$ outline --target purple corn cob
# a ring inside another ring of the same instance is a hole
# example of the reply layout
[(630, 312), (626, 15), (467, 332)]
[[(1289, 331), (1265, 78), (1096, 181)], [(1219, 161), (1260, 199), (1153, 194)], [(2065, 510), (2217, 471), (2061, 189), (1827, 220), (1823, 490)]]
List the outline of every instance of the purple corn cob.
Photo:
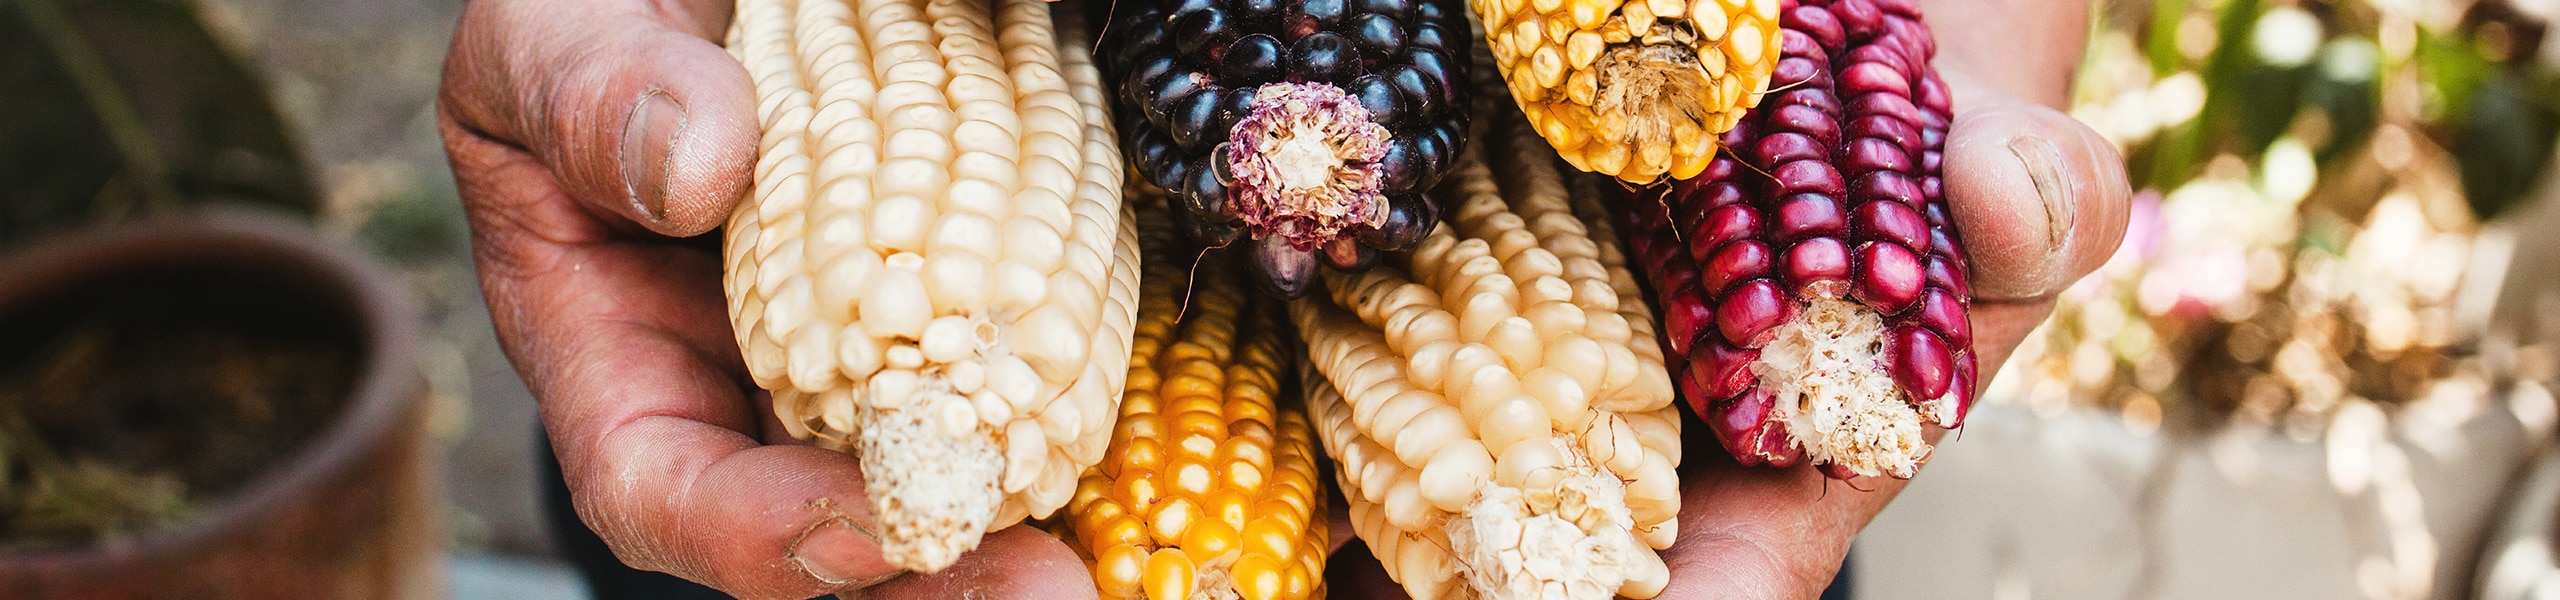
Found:
[(1660, 297), (1665, 349), (1689, 360), (1672, 365), (1682, 393), (1731, 454), (1743, 464), (1783, 467), (1810, 462), (1834, 478), (1883, 475), (1909, 478), (1930, 452), (1922, 426), (1957, 427), (1972, 402), (1977, 371), (1968, 319), (1967, 267), (1942, 193), (1942, 148), (1951, 113), (1948, 90), (1928, 63), (1935, 50), (1914, 0), (1797, 0), (1782, 3), (1781, 58), (1763, 104), (1723, 138), (1728, 150), (1695, 179), (1629, 192), (1618, 204), (1626, 238)]

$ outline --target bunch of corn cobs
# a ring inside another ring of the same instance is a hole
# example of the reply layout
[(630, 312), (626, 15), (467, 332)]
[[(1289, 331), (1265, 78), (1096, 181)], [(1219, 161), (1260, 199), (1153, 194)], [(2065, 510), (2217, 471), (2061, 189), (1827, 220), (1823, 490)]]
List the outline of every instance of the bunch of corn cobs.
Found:
[(992, 529), (1040, 518), (1087, 557), (1104, 597), (1164, 599), (1321, 597), (1331, 476), (1355, 532), (1414, 597), (1653, 598), (1670, 578), (1659, 555), (1677, 534), (1683, 399), (1743, 465), (1811, 465), (1834, 477), (1909, 476), (1930, 451), (1922, 429), (1956, 425), (1973, 395), (1965, 258), (1938, 183), (1950, 98), (1928, 63), (1935, 48), (1914, 0), (1299, 0), (1141, 0), (1052, 4), (1039, 0), (741, 0), (728, 45), (755, 79), (765, 134), (752, 197), (730, 219), (725, 252), (731, 316), (749, 368), (795, 436), (860, 456), (888, 561), (918, 571), (943, 569)]

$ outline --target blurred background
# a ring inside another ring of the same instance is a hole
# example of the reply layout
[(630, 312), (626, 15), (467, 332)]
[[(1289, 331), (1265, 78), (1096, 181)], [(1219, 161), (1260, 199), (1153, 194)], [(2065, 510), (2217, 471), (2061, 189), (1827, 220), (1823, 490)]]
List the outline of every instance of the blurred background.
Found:
[[(1861, 538), (1854, 552), (1860, 598), (2560, 598), (2552, 539), (2560, 524), (2560, 463), (2550, 446), (2560, 415), (2560, 194), (2549, 173), (2560, 123), (2560, 2), (2538, 0), (2122, 0), (2103, 4), (2071, 112), (2124, 148), (2139, 197), (2127, 243), (2109, 265), (2071, 290), (2054, 317), (2020, 349), (1958, 439)], [(584, 598), (540, 522), (534, 404), (495, 343), (471, 268), (467, 233), (435, 131), (432, 99), (459, 0), (8, 0), (0, 7), (0, 247), (15, 247), (50, 233), (173, 213), (196, 203), (250, 204), (288, 212), (389, 266), (423, 319), (413, 357), (426, 383), (423, 427), (433, 451), (446, 591), (457, 598)]]

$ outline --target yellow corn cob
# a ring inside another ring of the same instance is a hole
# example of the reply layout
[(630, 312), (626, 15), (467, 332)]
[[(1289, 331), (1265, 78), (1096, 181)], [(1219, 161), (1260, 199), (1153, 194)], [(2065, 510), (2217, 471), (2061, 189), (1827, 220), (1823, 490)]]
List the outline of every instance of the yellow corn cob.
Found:
[(1197, 279), (1187, 279), (1192, 255), (1179, 250), (1167, 210), (1153, 203), (1145, 213), (1145, 272), (1127, 382), (1114, 435), (1103, 462), (1082, 476), (1064, 521), (1072, 542), (1091, 564), (1103, 597), (1155, 600), (1308, 598), (1321, 596), (1324, 559), (1329, 549), (1311, 429), (1299, 402), (1277, 403), (1291, 362), (1288, 331), (1265, 296), (1248, 290), (1233, 268), (1199, 268)]
[(1678, 506), (1679, 421), (1651, 316), (1583, 176), (1581, 193), (1569, 194), (1563, 174), (1517, 112), (1506, 109), (1480, 112), (1488, 129), (1439, 189), (1456, 226), (1442, 225), (1412, 251), (1366, 274), (1325, 273), (1329, 296), (1299, 300), (1291, 313), (1309, 345), (1308, 406), (1349, 503), (1351, 526), (1415, 598), (1650, 598), (1667, 583), (1668, 573), (1656, 552), (1674, 539)]
[[(730, 313), (754, 381), (773, 392), (775, 411), (794, 436), (859, 456), (887, 562), (928, 573), (949, 565), (989, 530), (1053, 512), (1072, 498), (1077, 473), (1101, 458), (1125, 369), (1136, 285), (1135, 234), (1120, 199), (1123, 175), (1097, 74), (1080, 35), (1053, 32), (1052, 9), (1043, 0), (741, 0), (728, 44), (755, 80), (764, 135), (752, 196), (730, 219), (725, 249)], [(1070, 8), (1057, 21), (1074, 26)]]
[(1699, 175), (1716, 153), (1719, 135), (1733, 127), (1747, 108), (1756, 106), (1778, 60), (1779, 0), (1469, 0), (1488, 38), (1488, 47), (1510, 91), (1535, 129), (1574, 167), (1638, 183), (1651, 183), (1665, 176), (1682, 180)]

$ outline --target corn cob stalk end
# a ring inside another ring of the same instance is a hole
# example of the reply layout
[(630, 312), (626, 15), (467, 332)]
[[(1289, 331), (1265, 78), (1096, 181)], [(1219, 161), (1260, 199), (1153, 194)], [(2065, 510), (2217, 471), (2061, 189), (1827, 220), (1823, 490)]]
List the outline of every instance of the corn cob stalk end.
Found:
[(1732, 128), (1768, 85), (1776, 59), (1779, 0), (1469, 0), (1483, 25), (1492, 54), (1512, 93), (1534, 127), (1574, 167), (1637, 183), (1696, 176), (1716, 154), (1719, 134)]
[(1321, 596), (1327, 530), (1311, 429), (1300, 404), (1283, 400), (1292, 335), (1268, 299), (1247, 292), (1235, 270), (1212, 267), (1195, 271), (1165, 222), (1168, 210), (1152, 201), (1161, 192), (1135, 185), (1130, 192), (1143, 220), (1146, 274), (1120, 414), (1104, 462), (1084, 472), (1064, 519), (1051, 526), (1089, 562), (1103, 598), (1160, 600), (1299, 599)]
[(1929, 455), (1926, 427), (1957, 427), (1971, 401), (1976, 373), (1967, 308), (1966, 262), (1943, 195), (1940, 173), (1950, 106), (1946, 88), (1927, 64), (1934, 45), (1912, 0), (1801, 0), (1787, 3), (1775, 74), (1779, 87), (1757, 113), (1724, 136), (1732, 151), (1714, 159), (1699, 178), (1646, 190), (1618, 203), (1630, 246), (1643, 260), (1664, 300), (1665, 350), (1680, 356), (1682, 393), (1739, 463), (1783, 467), (1810, 462), (1832, 477), (1912, 476)]
[(975, 547), (985, 532), (1067, 504), (1079, 471), (1099, 458), (1124, 372), (1136, 287), (1135, 229), (1120, 201), (1121, 168), (1098, 75), (1078, 36), (1052, 29), (1077, 26), (1073, 11), (1038, 0), (886, 0), (855, 5), (847, 0), (745, 0), (739, 3), (728, 45), (757, 83), (763, 138), (753, 195), (732, 213), (723, 247), (733, 328), (754, 381), (774, 393), (775, 412), (788, 431), (819, 446), (859, 455), (886, 562), (908, 570), (935, 572)]
[(1292, 312), (1309, 346), (1308, 403), (1349, 504), (1351, 524), (1396, 579), (1416, 598), (1651, 598), (1666, 586), (1669, 574), (1655, 550), (1668, 547), (1677, 531), (1679, 419), (1649, 310), (1616, 245), (1595, 242), (1613, 238), (1588, 177), (1567, 178), (1518, 114), (1505, 108), (1483, 116), (1479, 147), (1464, 154), (1438, 191), (1450, 204), (1454, 222), (1441, 224), (1411, 251), (1363, 274), (1326, 273), (1327, 294), (1297, 301)]

